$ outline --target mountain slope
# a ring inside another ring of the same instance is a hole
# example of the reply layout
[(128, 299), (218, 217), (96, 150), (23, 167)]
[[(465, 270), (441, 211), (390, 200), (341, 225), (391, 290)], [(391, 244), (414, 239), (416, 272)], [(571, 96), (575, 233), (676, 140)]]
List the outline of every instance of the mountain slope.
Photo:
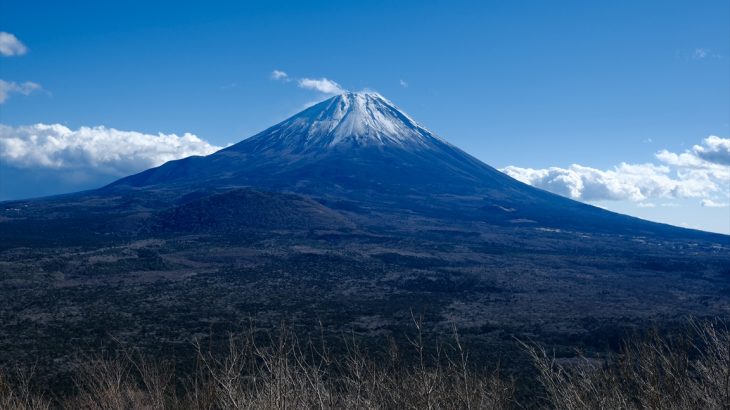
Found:
[(260, 192), (248, 189), (234, 189), (200, 197), (161, 212), (156, 216), (154, 226), (156, 232), (169, 233), (233, 233), (248, 230), (286, 229), (292, 227), (303, 229), (329, 229), (352, 228), (352, 223), (339, 214), (314, 201), (296, 195)]

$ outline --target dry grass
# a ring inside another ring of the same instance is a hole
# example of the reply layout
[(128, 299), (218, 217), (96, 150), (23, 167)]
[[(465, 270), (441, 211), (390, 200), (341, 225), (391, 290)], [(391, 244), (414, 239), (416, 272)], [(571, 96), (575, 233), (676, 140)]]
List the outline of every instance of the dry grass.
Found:
[[(197, 344), (196, 370), (185, 377), (178, 377), (170, 363), (152, 361), (125, 349), (110, 357), (81, 357), (75, 370), (75, 394), (71, 397), (50, 400), (30, 389), (32, 373), (15, 372), (13, 377), (0, 376), (0, 409), (271, 409), (300, 408), (335, 409), (505, 409), (526, 407), (515, 402), (515, 384), (502, 378), (497, 370), (486, 372), (474, 369), (456, 331), (450, 344), (429, 348), (424, 344), (420, 319), (414, 319), (415, 332), (405, 347), (413, 360), (404, 360), (401, 350), (391, 340), (385, 358), (371, 359), (354, 336), (343, 338), (344, 353), (334, 355), (324, 339), (301, 341), (286, 326), (273, 333), (263, 333), (253, 328), (240, 336), (230, 335), (224, 352)], [(677, 338), (661, 337), (655, 333), (628, 341), (621, 353), (598, 360), (583, 358), (566, 362), (551, 357), (544, 348), (531, 344), (522, 344), (532, 358), (544, 389), (533, 394), (541, 397), (528, 405), (562, 409), (730, 409), (730, 331), (720, 322), (691, 323), (688, 334)]]

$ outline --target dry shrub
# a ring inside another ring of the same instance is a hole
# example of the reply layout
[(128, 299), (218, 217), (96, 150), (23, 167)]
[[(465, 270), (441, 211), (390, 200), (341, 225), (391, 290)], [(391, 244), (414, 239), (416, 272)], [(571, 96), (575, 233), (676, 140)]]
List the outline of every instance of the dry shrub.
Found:
[(51, 403), (42, 396), (44, 395), (39, 394), (32, 389), (31, 384), (35, 369), (32, 368), (26, 371), (21, 369), (16, 369), (11, 377), (0, 372), (0, 409), (27, 410), (35, 409), (42, 410), (51, 408)]
[(133, 355), (122, 348), (114, 357), (107, 357), (103, 355), (92, 357), (83, 357), (78, 360), (76, 365), (74, 382), (76, 389), (76, 394), (64, 402), (62, 407), (67, 409), (92, 410), (155, 409), (175, 408), (177, 403), (174, 387), (174, 371), (171, 365), (146, 359), (139, 355)]
[[(419, 360), (411, 366), (402, 365), (401, 354), (392, 340), (386, 359), (378, 362), (369, 358), (354, 336), (345, 338), (343, 342), (347, 353), (336, 358), (323, 340), (302, 343), (284, 326), (262, 346), (256, 342), (255, 332), (250, 332), (243, 339), (230, 338), (227, 353), (221, 357), (198, 348), (199, 365), (194, 377), (188, 385), (185, 403), (193, 409), (258, 409), (307, 408), (330, 409), (348, 408), (367, 409), (397, 408), (402, 409), (504, 409), (513, 406), (513, 384), (503, 381), (497, 372), (489, 374), (478, 373), (469, 366), (466, 354), (455, 332), (455, 348), (436, 347), (433, 355), (428, 356), (423, 342), (421, 322), (416, 320), (417, 334), (410, 342)], [(446, 349), (451, 350), (452, 355), (444, 354)]]
[(532, 357), (547, 395), (546, 401), (552, 408), (569, 410), (576, 409), (730, 409), (730, 333), (724, 323), (720, 321), (698, 323), (690, 320), (690, 327), (685, 335), (673, 338), (660, 336), (655, 331), (643, 338), (637, 337), (627, 341), (619, 354), (598, 360), (579, 357), (579, 363), (562, 364), (538, 345), (522, 344)]

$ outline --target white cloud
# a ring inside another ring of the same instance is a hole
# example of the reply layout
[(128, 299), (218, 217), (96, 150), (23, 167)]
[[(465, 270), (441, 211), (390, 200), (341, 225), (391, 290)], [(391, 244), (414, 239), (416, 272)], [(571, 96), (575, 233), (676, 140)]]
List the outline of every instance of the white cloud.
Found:
[(270, 75), (271, 79), (285, 81), (290, 81), (288, 74), (286, 72), (279, 70), (273, 70)]
[(686, 150), (682, 153), (674, 153), (667, 150), (661, 150), (656, 154), (656, 158), (662, 162), (677, 169), (678, 174), (684, 176), (693, 176), (697, 178), (705, 178), (713, 181), (717, 181), (726, 187), (730, 184), (730, 153), (730, 139), (716, 136), (711, 136), (704, 139), (700, 145), (694, 145), (690, 150)]
[(729, 205), (728, 203), (716, 202), (710, 199), (704, 199), (700, 202), (703, 207), (720, 208), (728, 207)]
[(695, 145), (692, 150), (693, 153), (706, 161), (723, 165), (730, 165), (730, 138), (723, 138), (716, 136), (711, 136), (703, 140), (703, 145)]
[(10, 33), (4, 32), (0, 32), (0, 55), (5, 56), (17, 56), (25, 54), (27, 51), (27, 47), (14, 35)]
[(0, 104), (2, 104), (9, 98), (11, 94), (19, 94), (28, 95), (35, 91), (42, 90), (42, 87), (38, 84), (33, 82), (27, 81), (22, 83), (18, 83), (5, 81), (0, 79)]
[(656, 154), (657, 158), (664, 162), (677, 166), (697, 168), (710, 167), (714, 164), (725, 165), (730, 165), (730, 139), (713, 136), (704, 139), (701, 145), (694, 145), (691, 150), (687, 150), (683, 153), (678, 154), (663, 150)]
[(408, 83), (405, 81), (401, 79), (400, 82), (399, 82), (402, 87), (406, 88), (408, 87)]
[(38, 124), (14, 127), (0, 124), (0, 160), (6, 165), (17, 168), (37, 169), (72, 170), (97, 174), (121, 176), (159, 165), (167, 161), (194, 155), (208, 155), (222, 148), (211, 144), (190, 133), (180, 136), (173, 134), (161, 134), (154, 135), (131, 131), (124, 131), (103, 127), (84, 127), (72, 130), (60, 124)]
[(612, 200), (626, 200), (638, 202), (640, 206), (647, 206), (647, 200), (654, 198), (705, 198), (718, 194), (726, 196), (730, 195), (727, 188), (730, 183), (730, 167), (724, 165), (730, 158), (730, 139), (712, 136), (703, 140), (702, 145), (696, 145), (690, 150), (678, 154), (663, 150), (655, 155), (663, 164), (632, 164), (624, 163), (607, 170), (602, 170), (575, 164), (567, 168), (555, 167), (537, 169), (509, 166), (501, 170), (512, 177), (526, 183), (573, 199), (587, 201)]
[(326, 78), (314, 79), (307, 78), (303, 78), (298, 80), (299, 87), (307, 89), (312, 89), (327, 94), (339, 94), (345, 91), (339, 84), (334, 81), (330, 80)]
[(295, 79), (300, 88), (308, 89), (318, 91), (325, 94), (339, 94), (347, 91), (341, 87), (337, 82), (323, 77), (318, 79), (314, 78), (295, 78), (291, 77), (285, 72), (281, 70), (273, 70), (270, 75), (270, 79), (286, 82), (290, 82)]

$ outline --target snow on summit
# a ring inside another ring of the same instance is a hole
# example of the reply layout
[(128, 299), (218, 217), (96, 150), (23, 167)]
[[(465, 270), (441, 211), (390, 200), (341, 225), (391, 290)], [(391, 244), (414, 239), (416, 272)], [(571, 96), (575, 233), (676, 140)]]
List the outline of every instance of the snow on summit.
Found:
[(325, 149), (348, 146), (378, 146), (423, 147), (440, 140), (385, 98), (374, 92), (346, 92), (319, 103), (264, 131), (250, 139), (263, 146), (284, 146), (293, 151), (307, 151), (315, 149)]

